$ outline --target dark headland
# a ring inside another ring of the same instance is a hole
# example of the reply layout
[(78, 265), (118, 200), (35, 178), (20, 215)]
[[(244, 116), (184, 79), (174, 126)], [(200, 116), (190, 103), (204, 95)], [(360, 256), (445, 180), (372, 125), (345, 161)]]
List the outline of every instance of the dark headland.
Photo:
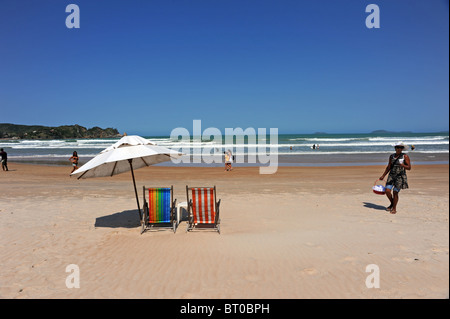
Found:
[(0, 138), (5, 139), (64, 139), (87, 138), (107, 138), (120, 137), (118, 130), (114, 128), (107, 128), (103, 129), (97, 126), (88, 129), (79, 125), (66, 125), (55, 127), (36, 125), (21, 125), (5, 123), (0, 123)]

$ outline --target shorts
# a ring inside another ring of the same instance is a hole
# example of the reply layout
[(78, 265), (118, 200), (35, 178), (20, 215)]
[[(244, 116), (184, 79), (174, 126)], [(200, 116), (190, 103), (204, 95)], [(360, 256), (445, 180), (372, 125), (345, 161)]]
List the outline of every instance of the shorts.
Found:
[(401, 191), (397, 188), (393, 186), (395, 185), (386, 185), (385, 188), (388, 189), (392, 190), (393, 188), (393, 191), (398, 192), (399, 192)]

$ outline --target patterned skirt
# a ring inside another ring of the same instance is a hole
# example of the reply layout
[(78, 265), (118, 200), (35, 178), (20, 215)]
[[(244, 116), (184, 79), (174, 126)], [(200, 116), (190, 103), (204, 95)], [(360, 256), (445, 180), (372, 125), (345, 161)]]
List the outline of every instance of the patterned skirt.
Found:
[(386, 185), (393, 185), (395, 188), (400, 189), (405, 189), (409, 188), (407, 178), (407, 176), (404, 168), (400, 166), (394, 166), (389, 173)]

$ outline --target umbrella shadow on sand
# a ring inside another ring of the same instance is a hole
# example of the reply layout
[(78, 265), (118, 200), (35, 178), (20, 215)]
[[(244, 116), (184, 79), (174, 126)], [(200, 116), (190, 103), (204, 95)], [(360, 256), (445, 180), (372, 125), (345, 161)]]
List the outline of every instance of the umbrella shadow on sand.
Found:
[(135, 228), (140, 226), (139, 214), (137, 209), (132, 210), (127, 210), (110, 215), (100, 217), (96, 218), (95, 227), (116, 228)]
[(363, 202), (364, 206), (364, 207), (373, 209), (377, 210), (381, 210), (385, 211), (386, 210), (386, 206), (379, 205), (371, 203), (365, 202)]

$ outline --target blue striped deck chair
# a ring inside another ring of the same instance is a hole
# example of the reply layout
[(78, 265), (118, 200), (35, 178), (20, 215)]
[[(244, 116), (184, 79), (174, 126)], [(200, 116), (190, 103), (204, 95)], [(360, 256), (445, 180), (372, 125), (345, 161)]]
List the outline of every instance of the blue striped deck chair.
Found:
[(162, 188), (147, 188), (143, 185), (143, 193), (144, 199), (143, 214), (141, 224), (141, 234), (147, 230), (156, 227), (162, 227), (166, 228), (171, 227), (175, 234), (178, 223), (176, 215), (176, 199), (173, 199), (173, 186)]

